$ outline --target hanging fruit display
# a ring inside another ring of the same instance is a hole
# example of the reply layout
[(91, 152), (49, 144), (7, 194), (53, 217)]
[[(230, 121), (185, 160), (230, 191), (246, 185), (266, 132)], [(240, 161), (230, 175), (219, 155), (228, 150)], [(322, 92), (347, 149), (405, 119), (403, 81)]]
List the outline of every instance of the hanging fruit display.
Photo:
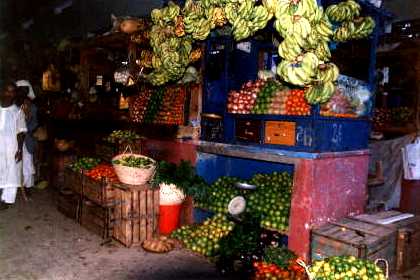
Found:
[(205, 256), (212, 256), (216, 254), (220, 247), (219, 243), (221, 239), (229, 234), (233, 230), (234, 224), (233, 222), (229, 221), (226, 215), (218, 214), (213, 217), (205, 221), (202, 225), (198, 225), (184, 226), (178, 229), (172, 233), (171, 237), (179, 240), (183, 242), (184, 246), (188, 249)]
[[(304, 87), (306, 92), (305, 97), (310, 104), (326, 103), (334, 93), (335, 85), (338, 75), (338, 68), (333, 64), (329, 62), (331, 55), (328, 44), (332, 40), (340, 42), (355, 39), (360, 39), (369, 36), (375, 27), (375, 21), (370, 17), (360, 17), (361, 7), (353, 0), (348, 0), (338, 4), (330, 6), (325, 10), (317, 4), (317, 0), (282, 0), (276, 1), (266, 0), (259, 4), (252, 0), (237, 1), (233, 0), (207, 0), (203, 1), (187, 0), (183, 8), (171, 2), (165, 7), (161, 9), (154, 9), (151, 14), (153, 24), (150, 41), (153, 50), (152, 63), (153, 70), (147, 77), (150, 82), (155, 85), (161, 85), (169, 81), (181, 79), (188, 65), (193, 61), (192, 56), (194, 41), (201, 41), (207, 38), (213, 28), (222, 26), (228, 23), (232, 26), (232, 34), (235, 40), (239, 41), (250, 37), (257, 31), (265, 28), (269, 20), (274, 17), (274, 27), (283, 38), (278, 48), (278, 52), (283, 61), (278, 65), (277, 72), (281, 79), (295, 86)], [(331, 22), (342, 23), (335, 30)], [(230, 109), (237, 111), (246, 111), (250, 109)]]

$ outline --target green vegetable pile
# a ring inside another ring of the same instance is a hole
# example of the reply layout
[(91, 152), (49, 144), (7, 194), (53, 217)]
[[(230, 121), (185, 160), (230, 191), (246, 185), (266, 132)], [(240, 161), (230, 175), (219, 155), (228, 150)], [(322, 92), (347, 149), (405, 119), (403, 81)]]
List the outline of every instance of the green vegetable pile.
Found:
[(257, 189), (251, 193), (247, 199), (247, 210), (260, 214), (262, 219), (261, 224), (262, 227), (272, 229), (283, 231), (287, 231), (289, 216), (293, 182), (293, 178), (289, 173), (285, 172), (281, 173), (275, 172), (269, 175), (265, 174), (257, 174), (250, 180), (250, 184), (256, 185)]
[(226, 216), (222, 214), (218, 214), (213, 217), (208, 219), (201, 225), (184, 226), (180, 228), (173, 232), (171, 236), (183, 242), (185, 247), (195, 252), (203, 255), (208, 257), (213, 256), (217, 253), (220, 248), (220, 244), (219, 243), (221, 239), (229, 234), (233, 229), (234, 223), (228, 220)]
[(281, 90), (282, 86), (279, 82), (273, 81), (268, 81), (263, 87), (259, 93), (257, 97), (256, 104), (253, 108), (251, 112), (254, 114), (267, 114), (269, 109), (270, 109), (270, 105), (275, 94), (280, 90)]
[(338, 257), (333, 257), (326, 259), (322, 261), (318, 261), (314, 262), (310, 268), (310, 272), (313, 279), (318, 280), (338, 279), (347, 280), (351, 280), (355, 279), (362, 280), (385, 280), (385, 277), (381, 269), (372, 262), (368, 260), (357, 259), (356, 257), (352, 256), (340, 256)]
[(122, 165), (127, 167), (142, 168), (150, 168), (153, 164), (154, 162), (151, 160), (147, 158), (132, 156), (127, 156), (117, 160), (113, 160), (113, 164)]
[(74, 171), (77, 172), (81, 172), (84, 170), (89, 170), (93, 168), (98, 165), (101, 161), (100, 159), (87, 157), (82, 157), (75, 161), (74, 163), (70, 164), (70, 168)]
[(286, 247), (282, 246), (283, 247), (270, 247), (265, 247), (263, 259), (265, 263), (275, 264), (276, 265), (281, 268), (288, 268), (290, 264), (290, 260), (291, 261), (297, 257), (295, 254)]
[(108, 137), (107, 136), (105, 140), (110, 143), (117, 143), (126, 142), (131, 143), (135, 141), (136, 140), (141, 138), (139, 135), (132, 131), (126, 130), (114, 130)]
[(164, 161), (159, 162), (157, 166), (155, 175), (151, 183), (153, 187), (157, 187), (162, 183), (169, 184), (173, 184), (183, 191), (185, 195), (193, 197), (195, 202), (206, 201), (208, 198), (208, 186), (202, 178), (196, 174), (195, 168), (191, 164), (189, 161), (182, 160), (178, 165)]
[(160, 109), (164, 96), (165, 92), (165, 88), (164, 87), (160, 87), (152, 94), (147, 106), (147, 110), (145, 114), (144, 121), (144, 123), (153, 123), (154, 120)]

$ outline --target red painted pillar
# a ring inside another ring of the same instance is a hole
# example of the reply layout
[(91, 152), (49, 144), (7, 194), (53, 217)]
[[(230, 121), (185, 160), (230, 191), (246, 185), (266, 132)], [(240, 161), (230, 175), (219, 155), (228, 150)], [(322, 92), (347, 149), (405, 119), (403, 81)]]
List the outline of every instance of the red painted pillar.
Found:
[(195, 164), (197, 155), (196, 150), (196, 143), (193, 141), (168, 140), (145, 139), (143, 143), (142, 149), (144, 154), (153, 158), (157, 160), (164, 160), (169, 162), (178, 163), (182, 160), (186, 160), (190, 161), (194, 166)]
[(291, 211), (289, 223), (289, 237), (288, 244), (290, 249), (307, 261), (310, 261), (310, 237), (312, 228), (322, 225), (331, 220), (335, 220), (343, 217), (363, 213), (367, 198), (367, 191), (366, 187), (368, 174), (368, 151), (365, 152), (346, 153), (320, 154), (320, 158), (312, 159), (302, 159), (296, 164), (294, 178), (294, 186)]

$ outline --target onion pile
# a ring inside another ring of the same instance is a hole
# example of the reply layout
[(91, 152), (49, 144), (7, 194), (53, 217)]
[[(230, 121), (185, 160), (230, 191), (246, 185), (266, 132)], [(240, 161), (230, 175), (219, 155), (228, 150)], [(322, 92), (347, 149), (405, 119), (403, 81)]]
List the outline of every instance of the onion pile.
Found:
[(185, 197), (185, 195), (177, 186), (173, 184), (168, 184), (162, 183), (159, 185), (160, 189), (160, 205), (175, 205), (180, 204), (184, 201)]
[(230, 91), (228, 98), (228, 105), (227, 105), (229, 113), (240, 114), (249, 114), (253, 108), (256, 102), (257, 97), (262, 87), (264, 86), (265, 82), (261, 80), (254, 81), (256, 82), (249, 81), (243, 85), (239, 91)]

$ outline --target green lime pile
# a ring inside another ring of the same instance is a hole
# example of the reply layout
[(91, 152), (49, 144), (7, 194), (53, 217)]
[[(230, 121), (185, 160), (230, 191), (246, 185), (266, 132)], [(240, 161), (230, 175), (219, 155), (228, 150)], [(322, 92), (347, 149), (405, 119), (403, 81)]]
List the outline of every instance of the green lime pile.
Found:
[(143, 157), (129, 156), (125, 156), (127, 157), (121, 157), (123, 158), (117, 160), (113, 160), (113, 164), (121, 165), (129, 167), (140, 168), (150, 168), (151, 166), (154, 162), (150, 159)]
[(292, 176), (286, 172), (281, 173), (277, 172), (270, 174), (257, 174), (250, 180), (250, 184), (257, 186), (257, 189), (251, 193), (247, 198), (247, 211), (249, 211), (260, 215), (261, 219), (261, 227), (282, 231), (287, 231), (290, 211), (291, 197), (292, 194), (293, 180)]
[(273, 99), (276, 93), (280, 90), (281, 90), (282, 86), (279, 82), (273, 81), (268, 81), (263, 87), (259, 93), (257, 97), (256, 103), (251, 112), (251, 113), (256, 114), (268, 114), (269, 109)]
[(81, 172), (84, 170), (89, 170), (93, 168), (98, 165), (101, 161), (100, 159), (87, 157), (82, 157), (75, 161), (74, 163), (70, 164), (70, 168), (74, 171), (77, 172)]
[(179, 240), (183, 242), (186, 248), (195, 252), (203, 255), (208, 257), (213, 256), (217, 253), (220, 248), (219, 242), (222, 238), (226, 236), (232, 231), (234, 227), (234, 223), (228, 220), (226, 216), (222, 214), (217, 214), (213, 217), (208, 219), (201, 225), (184, 226), (178, 229), (171, 234), (171, 237)]
[(340, 256), (329, 258), (322, 261), (318, 261), (314, 262), (310, 269), (310, 273), (313, 279), (318, 280), (340, 279), (341, 280), (386, 280), (382, 270), (372, 262), (368, 260), (357, 259), (356, 257), (352, 256)]
[(234, 186), (240, 179), (233, 177), (221, 177), (213, 183), (209, 188), (209, 190), (207, 193), (207, 197), (205, 201), (196, 205), (202, 208), (207, 209), (213, 212), (218, 213), (228, 213), (228, 204), (234, 197), (245, 194), (245, 192), (239, 189)]

